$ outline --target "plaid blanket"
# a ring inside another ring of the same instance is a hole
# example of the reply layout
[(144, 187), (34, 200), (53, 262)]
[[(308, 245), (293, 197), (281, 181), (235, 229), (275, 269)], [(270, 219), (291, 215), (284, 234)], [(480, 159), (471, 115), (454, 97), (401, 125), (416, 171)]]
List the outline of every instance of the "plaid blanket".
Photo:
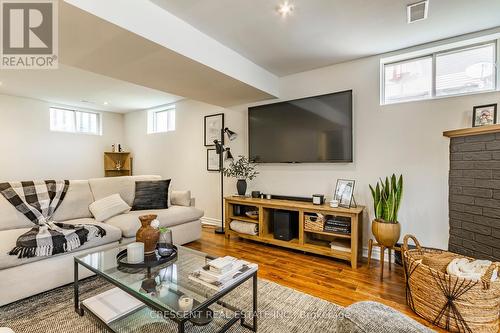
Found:
[(97, 237), (105, 237), (106, 231), (99, 226), (90, 224), (78, 224), (78, 225), (59, 223), (52, 221), (52, 216), (64, 199), (69, 186), (69, 180), (60, 181), (48, 180), (45, 181), (10, 182), (0, 183), (0, 192), (16, 209), (27, 217), (27, 218), (36, 225), (29, 231), (22, 235), (17, 239), (16, 246), (8, 253), (11, 255), (18, 255), (19, 258), (26, 258), (38, 256), (48, 256), (71, 251), (79, 247), (86, 242)]

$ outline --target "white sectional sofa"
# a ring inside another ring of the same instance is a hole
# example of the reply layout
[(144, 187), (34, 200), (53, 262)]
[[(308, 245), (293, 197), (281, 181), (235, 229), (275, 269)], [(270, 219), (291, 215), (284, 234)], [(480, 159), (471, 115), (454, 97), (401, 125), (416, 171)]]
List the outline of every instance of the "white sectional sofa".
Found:
[[(89, 241), (79, 248), (72, 252), (48, 257), (40, 257), (20, 259), (7, 253), (15, 246), (18, 237), (32, 228), (33, 224), (22, 214), (18, 211), (0, 194), (0, 306), (67, 284), (73, 281), (73, 256), (93, 252), (133, 242), (137, 231), (140, 227), (139, 216), (152, 213), (157, 214), (161, 226), (166, 226), (172, 230), (174, 243), (181, 245), (199, 239), (201, 235), (201, 218), (204, 212), (194, 207), (194, 199), (186, 198), (188, 194), (184, 191), (171, 191), (170, 196), (171, 204), (168, 209), (133, 211), (115, 216), (103, 222), (97, 222), (93, 217), (89, 209), (89, 205), (96, 200), (118, 193), (129, 206), (133, 204), (135, 192), (135, 182), (146, 180), (160, 180), (161, 176), (132, 176), (128, 177), (104, 178), (70, 181), (70, 185), (65, 198), (53, 216), (55, 221), (75, 224), (90, 223), (99, 225), (106, 230), (106, 236)], [(79, 273), (81, 278), (89, 276), (89, 271), (83, 270)]]

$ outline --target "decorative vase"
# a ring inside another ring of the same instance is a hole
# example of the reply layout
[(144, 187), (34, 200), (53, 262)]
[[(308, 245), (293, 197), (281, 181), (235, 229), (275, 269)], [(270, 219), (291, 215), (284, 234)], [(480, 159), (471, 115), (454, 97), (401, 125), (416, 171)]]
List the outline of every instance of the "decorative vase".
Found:
[(400, 237), (401, 229), (399, 222), (391, 223), (386, 222), (382, 220), (376, 219), (372, 223), (372, 232), (378, 244), (382, 245), (386, 247), (393, 247), (398, 241)]
[(172, 232), (169, 228), (168, 230), (161, 232), (160, 231), (160, 236), (158, 244), (158, 254), (161, 256), (170, 256), (173, 252), (173, 245)]
[(148, 215), (144, 215), (139, 217), (142, 225), (140, 229), (136, 232), (136, 241), (144, 243), (144, 254), (151, 254), (155, 252), (156, 246), (159, 240), (160, 234), (159, 230), (152, 227), (151, 222), (157, 218), (157, 215), (152, 214)]
[(237, 187), (238, 195), (244, 196), (246, 193), (247, 187), (247, 183), (245, 179), (239, 179), (237, 182)]
[(173, 244), (172, 233), (173, 232), (169, 229), (165, 231), (160, 233), (159, 246), (166, 247), (171, 247)]

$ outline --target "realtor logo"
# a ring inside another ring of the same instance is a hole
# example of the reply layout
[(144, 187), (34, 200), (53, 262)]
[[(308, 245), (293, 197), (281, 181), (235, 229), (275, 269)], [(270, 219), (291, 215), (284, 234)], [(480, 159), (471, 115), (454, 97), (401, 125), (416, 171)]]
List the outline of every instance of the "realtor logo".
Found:
[(58, 65), (58, 59), (57, 55), (58, 49), (57, 4), (56, 0), (0, 0), (0, 6), (2, 22), (1, 27), (1, 59), (0, 68), (5, 69), (55, 69)]

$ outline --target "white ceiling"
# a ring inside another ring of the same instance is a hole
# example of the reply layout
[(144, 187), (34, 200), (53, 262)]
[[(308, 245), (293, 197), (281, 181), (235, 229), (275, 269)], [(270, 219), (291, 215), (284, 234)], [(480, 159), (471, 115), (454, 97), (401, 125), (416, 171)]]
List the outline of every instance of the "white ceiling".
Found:
[[(181, 97), (108, 77), (61, 64), (57, 70), (5, 70), (0, 72), (0, 94), (29, 97), (57, 104), (72, 106), (102, 111), (109, 111), (122, 113), (149, 108), (174, 102), (182, 98)], [(105, 106), (104, 102), (109, 102)]]
[[(123, 0), (68, 0), (59, 2), (59, 61), (63, 64), (134, 84), (223, 107), (244, 104), (275, 97), (278, 91), (278, 78), (218, 42), (211, 40), (207, 43), (208, 37), (176, 17), (168, 13), (149, 1), (129, 1), (127, 5), (123, 5)], [(208, 64), (201, 59), (194, 58), (192, 52), (205, 54), (209, 60), (215, 59), (233, 70), (229, 73), (214, 67), (214, 61)], [(256, 77), (262, 78), (260, 74), (265, 74), (263, 80), (250, 80)], [(187, 47), (189, 52), (179, 47), (179, 43)], [(219, 52), (222, 47), (225, 52)], [(237, 58), (241, 61), (233, 61)]]
[(283, 18), (276, 13), (276, 6), (284, 0), (222, 0), (214, 1), (192, 0), (150, 0), (174, 15), (273, 73), (282, 76), (367, 56), (384, 53), (424, 43), (490, 28), (500, 26), (500, 0), (430, 0), (428, 19), (411, 24), (406, 24), (406, 5), (419, 0), (288, 0), (296, 7), (291, 17)]

